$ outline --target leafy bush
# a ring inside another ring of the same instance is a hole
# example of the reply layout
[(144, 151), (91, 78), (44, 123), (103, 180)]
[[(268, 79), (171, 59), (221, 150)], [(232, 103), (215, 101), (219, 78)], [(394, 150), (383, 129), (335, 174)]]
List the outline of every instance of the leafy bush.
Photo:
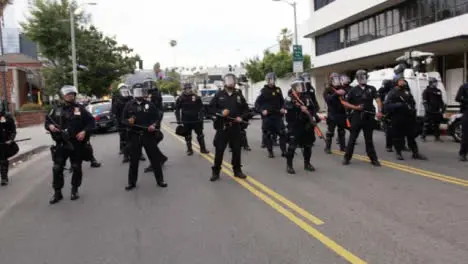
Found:
[(33, 111), (44, 110), (44, 107), (38, 104), (34, 103), (27, 103), (25, 104), (20, 107), (20, 111)]

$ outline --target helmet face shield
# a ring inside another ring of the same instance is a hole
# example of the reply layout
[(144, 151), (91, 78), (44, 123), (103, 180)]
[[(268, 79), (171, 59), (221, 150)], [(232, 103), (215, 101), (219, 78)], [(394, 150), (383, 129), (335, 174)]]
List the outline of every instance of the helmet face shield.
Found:
[(368, 79), (368, 75), (366, 71), (364, 70), (358, 70), (356, 73), (356, 80), (357, 80), (359, 84), (363, 85), (367, 84)]
[(350, 80), (348, 76), (346, 75), (341, 75), (340, 78), (341, 85), (348, 85), (350, 82)]
[(120, 95), (124, 97), (128, 97), (132, 96), (130, 89), (126, 88), (127, 87), (122, 87), (120, 90)]
[(137, 99), (143, 98), (147, 96), (148, 94), (147, 95), (147, 90), (143, 88), (137, 87), (139, 88), (134, 88), (133, 91), (133, 97)]
[(77, 95), (78, 93), (77, 88), (75, 86), (69, 85), (65, 85), (67, 86), (63, 86), (60, 90), (60, 94), (63, 96), (70, 95), (68, 94), (74, 93), (72, 94)]
[(294, 81), (291, 85), (291, 87), (295, 92), (299, 93), (303, 93), (305, 91), (304, 82), (302, 81), (296, 80), (298, 81)]

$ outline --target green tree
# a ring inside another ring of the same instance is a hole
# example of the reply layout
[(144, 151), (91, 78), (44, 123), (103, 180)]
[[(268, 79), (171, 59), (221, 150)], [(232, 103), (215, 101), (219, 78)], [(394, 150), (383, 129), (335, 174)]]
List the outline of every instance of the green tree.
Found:
[[(75, 25), (77, 56), (77, 62), (79, 66), (79, 90), (82, 94), (101, 96), (109, 93), (108, 88), (114, 80), (118, 80), (120, 76), (134, 72), (139, 56), (130, 55), (134, 51), (125, 45), (119, 46), (115, 39), (106, 36), (95, 27), (88, 25), (89, 15), (79, 11), (75, 16)], [(43, 70), (48, 94), (55, 94), (62, 85), (72, 83), (71, 50), (69, 15), (70, 9), (76, 10), (76, 4), (67, 0), (54, 1), (46, 0), (36, 0), (31, 11), (31, 15), (22, 26), (25, 33), (29, 38), (39, 44), (39, 50), (42, 56), (46, 58), (48, 62), (47, 68)]]
[(178, 90), (179, 91), (181, 87), (180, 78), (180, 74), (178, 73), (174, 70), (169, 71), (166, 69), (167, 74), (164, 79), (158, 81), (158, 86), (162, 93), (176, 95)]

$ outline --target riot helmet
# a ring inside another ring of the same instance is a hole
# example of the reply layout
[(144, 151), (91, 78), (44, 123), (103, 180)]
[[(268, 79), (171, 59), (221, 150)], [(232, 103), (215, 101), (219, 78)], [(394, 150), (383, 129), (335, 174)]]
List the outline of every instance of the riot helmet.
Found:
[(231, 73), (229, 73), (225, 75), (223, 79), (224, 79), (225, 88), (226, 87), (232, 89), (234, 89), (236, 85), (237, 81), (237, 79), (235, 75)]
[(118, 85), (120, 95), (124, 97), (131, 97), (132, 95), (131, 91), (128, 86), (122, 83), (120, 85), (119, 83), (119, 87)]
[(305, 92), (304, 79), (300, 78), (298, 78), (292, 82), (290, 86), (291, 86), (292, 91), (299, 93), (301, 93)]
[(60, 89), (60, 93), (64, 100), (68, 102), (70, 102), (74, 101), (76, 96), (78, 93), (77, 89), (75, 86), (71, 85), (65, 85)]
[(265, 80), (268, 86), (269, 85), (274, 86), (276, 82), (276, 74), (273, 72), (269, 72), (271, 73), (267, 73), (265, 77)]
[(193, 92), (193, 88), (191, 83), (185, 83), (182, 88), (183, 88), (183, 92), (186, 94), (191, 94)]
[(361, 69), (356, 72), (356, 79), (360, 85), (366, 85), (368, 80), (368, 75), (367, 71)]
[(340, 76), (338, 73), (334, 72), (332, 72), (329, 76), (329, 81), (328, 79), (329, 85), (330, 85), (334, 87), (337, 87), (341, 85), (341, 81)]
[(148, 96), (148, 91), (144, 86), (143, 84), (139, 83), (133, 85), (133, 89), (132, 93), (134, 98), (141, 101), (142, 100)]
[(309, 83), (311, 82), (311, 78), (309, 73), (303, 73), (301, 76), (303, 79), (305, 83)]
[(340, 81), (341, 85), (346, 87), (349, 86), (350, 82), (351, 82), (349, 77), (345, 74), (342, 74), (340, 77)]

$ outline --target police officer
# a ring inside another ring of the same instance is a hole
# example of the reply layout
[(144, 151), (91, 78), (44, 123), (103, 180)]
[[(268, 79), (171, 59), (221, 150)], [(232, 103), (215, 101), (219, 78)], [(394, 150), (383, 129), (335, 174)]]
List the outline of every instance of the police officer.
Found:
[(344, 89), (346, 93), (351, 89), (350, 84), (350, 78), (345, 74), (341, 74), (340, 77), (340, 81), (342, 88), (343, 89)]
[(122, 83), (118, 85), (119, 93), (113, 96), (112, 101), (112, 107), (111, 112), (115, 117), (117, 121), (117, 126), (119, 130), (119, 139), (120, 137), (119, 144), (120, 154), (125, 155), (122, 162), (125, 163), (129, 161), (128, 149), (126, 148), (128, 139), (127, 131), (126, 127), (121, 123), (123, 110), (127, 102), (129, 102), (132, 98), (131, 91), (127, 85)]
[[(390, 115), (386, 115), (385, 108), (383, 110), (383, 114), (385, 115), (382, 121), (382, 125), (385, 127), (386, 147), (387, 152), (393, 152), (393, 145), (392, 128), (391, 124)], [(378, 94), (381, 101), (382, 102), (384, 102), (386, 97), (390, 91), (395, 87), (394, 82), (391, 80), (385, 79), (387, 80), (383, 80), (381, 88), (378, 90)]]
[(240, 123), (243, 122), (243, 118), (248, 118), (248, 106), (243, 95), (235, 89), (237, 81), (234, 74), (229, 73), (224, 76), (224, 89), (218, 91), (209, 104), (209, 109), (216, 118), (214, 121), (214, 126), (216, 133), (214, 138), (215, 154), (214, 166), (212, 168), (212, 174), (211, 181), (217, 181), (220, 177), (220, 173), (224, 152), (228, 144), (232, 147), (232, 165), (235, 176), (239, 178), (246, 178), (246, 175), (242, 172), (240, 138), (241, 128)]
[[(240, 127), (241, 125), (241, 136), (240, 134), (241, 148), (242, 148), (247, 151), (251, 151), (251, 149), (249, 145), (248, 140), (246, 129), (247, 129), (249, 124), (248, 121), (254, 117), (252, 116), (254, 115), (250, 114), (246, 117), (242, 117), (244, 118), (242, 120), (245, 122), (241, 122)], [(236, 91), (242, 94), (242, 92), (240, 89), (236, 89)], [(232, 148), (233, 147), (229, 146), (230, 150), (230, 152), (232, 152)]]
[(337, 73), (332, 73), (329, 75), (328, 86), (325, 90), (323, 95), (324, 99), (328, 106), (327, 123), (328, 129), (326, 135), (326, 144), (325, 151), (327, 154), (331, 154), (331, 145), (335, 130), (336, 128), (338, 131), (338, 136), (340, 151), (344, 151), (346, 146), (345, 134), (346, 122), (346, 110), (342, 103), (343, 97), (346, 93), (345, 89), (341, 85), (340, 75)]
[(281, 89), (275, 85), (276, 81), (276, 77), (275, 73), (268, 73), (265, 78), (267, 83), (261, 91), (259, 96), (257, 98), (255, 103), (258, 107), (258, 110), (263, 117), (262, 122), (262, 127), (265, 144), (270, 158), (274, 158), (273, 147), (275, 140), (275, 135), (279, 135), (280, 141), (280, 147), (283, 158), (286, 153), (286, 135), (285, 126), (283, 120), (283, 115), (285, 114), (284, 103), (284, 98)]
[[(151, 79), (148, 79), (143, 82), (143, 87), (148, 90), (148, 100), (152, 102), (156, 107), (160, 113), (159, 117), (159, 121), (161, 124), (164, 114), (164, 112), (162, 100), (162, 95), (155, 82)], [(160, 160), (162, 165), (163, 165), (167, 162), (168, 158), (161, 152), (160, 148), (156, 148), (158, 149), (155, 149), (156, 153), (160, 158), (158, 159)], [(162, 141), (163, 137), (162, 131), (158, 131), (157, 135), (159, 135), (159, 137), (157, 137), (157, 142), (158, 144)], [(151, 172), (152, 170), (151, 163), (147, 168), (145, 168), (144, 172)]]
[(9, 162), (8, 158), (17, 153), (18, 147), (14, 141), (16, 136), (16, 127), (15, 122), (11, 115), (6, 113), (3, 105), (1, 105), (0, 114), (0, 175), (1, 179), (0, 184), (2, 186), (8, 185), (9, 181), (8, 174), (9, 166)]
[(378, 107), (377, 117), (380, 119), (382, 116), (382, 103), (378, 95), (376, 88), (367, 84), (368, 75), (365, 70), (358, 70), (356, 73), (356, 78), (358, 82), (358, 85), (350, 89), (350, 90), (346, 97), (346, 101), (344, 103), (345, 107), (351, 109), (350, 116), (351, 130), (346, 150), (343, 161), (343, 165), (348, 165), (353, 155), (355, 144), (361, 130), (363, 131), (367, 154), (373, 166), (381, 166), (376, 153), (373, 141), (373, 131), (375, 127), (375, 120), (376, 110), (372, 102), (376, 100)]
[(468, 148), (468, 82), (460, 87), (457, 93), (455, 100), (460, 103), (460, 110), (462, 114), (463, 112), (462, 121), (462, 136), (460, 149), (459, 153), (460, 159), (460, 161), (466, 162), (467, 160)]
[(423, 129), (421, 137), (423, 141), (426, 141), (426, 137), (430, 129), (434, 132), (435, 140), (441, 142), (440, 135), (440, 125), (443, 119), (443, 114), (446, 108), (445, 104), (443, 100), (442, 93), (438, 87), (438, 82), (436, 78), (430, 77), (428, 87), (424, 91), (422, 96), (423, 100), (423, 104), (425, 109), (425, 120)]
[(308, 96), (310, 97), (315, 107), (315, 113), (318, 113), (320, 110), (320, 106), (318, 103), (316, 96), (316, 91), (314, 87), (312, 86), (311, 81), (310, 74), (308, 73), (303, 73), (301, 76), (305, 84), (305, 92), (309, 94)]
[(129, 127), (130, 157), (130, 163), (128, 175), (128, 185), (124, 188), (128, 191), (133, 190), (136, 186), (138, 176), (139, 158), (141, 157), (142, 147), (144, 147), (150, 161), (158, 186), (163, 187), (167, 187), (167, 183), (164, 181), (160, 157), (157, 153), (158, 146), (156, 134), (160, 127), (159, 118), (160, 114), (154, 104), (146, 100), (147, 91), (142, 84), (135, 84), (133, 90), (133, 95), (134, 99), (128, 102), (125, 106), (122, 116), (122, 123)]
[(66, 85), (61, 88), (60, 92), (63, 98), (63, 103), (53, 108), (46, 117), (45, 127), (50, 133), (56, 145), (52, 147), (53, 157), (53, 188), (55, 192), (49, 204), (54, 204), (62, 200), (63, 196), (61, 191), (64, 185), (64, 178), (63, 173), (66, 160), (70, 158), (72, 169), (73, 169), (71, 183), (72, 187), (71, 192), (71, 200), (75, 200), (79, 199), (78, 189), (82, 181), (82, 163), (85, 152), (85, 148), (91, 132), (95, 127), (95, 121), (91, 114), (81, 105), (75, 102), (75, 98), (77, 94), (77, 90), (75, 86)]
[(287, 160), (287, 172), (290, 174), (295, 174), (295, 171), (293, 167), (293, 161), (296, 148), (300, 147), (303, 149), (304, 169), (308, 171), (315, 171), (315, 168), (310, 163), (312, 152), (312, 146), (314, 143), (316, 138), (314, 132), (314, 128), (316, 124), (315, 115), (316, 107), (314, 104), (310, 93), (307, 93), (303, 80), (300, 78), (291, 83), (291, 88), (288, 92), (288, 97), (286, 98), (285, 107), (287, 111), (286, 116), (288, 135), (288, 148), (286, 156)]
[(417, 144), (415, 140), (416, 136), (416, 111), (415, 107), (416, 103), (411, 93), (405, 89), (406, 84), (404, 79), (400, 78), (397, 82), (397, 86), (388, 93), (384, 104), (387, 115), (390, 115), (391, 120), (391, 124), (394, 142), (394, 146), (396, 151), (396, 156), (398, 160), (403, 160), (402, 152), (405, 145), (405, 139), (407, 140), (409, 147), (413, 154), (413, 159), (426, 160), (427, 158), (419, 153)]
[(192, 88), (192, 84), (186, 82), (183, 87), (183, 91), (181, 95), (177, 98), (175, 108), (175, 113), (176, 119), (178, 124), (183, 124), (187, 134), (186, 133), (185, 139), (187, 147), (187, 155), (193, 155), (192, 142), (192, 129), (197, 135), (197, 140), (200, 146), (200, 152), (205, 154), (209, 153), (206, 148), (203, 131), (203, 104), (200, 97), (194, 93)]

